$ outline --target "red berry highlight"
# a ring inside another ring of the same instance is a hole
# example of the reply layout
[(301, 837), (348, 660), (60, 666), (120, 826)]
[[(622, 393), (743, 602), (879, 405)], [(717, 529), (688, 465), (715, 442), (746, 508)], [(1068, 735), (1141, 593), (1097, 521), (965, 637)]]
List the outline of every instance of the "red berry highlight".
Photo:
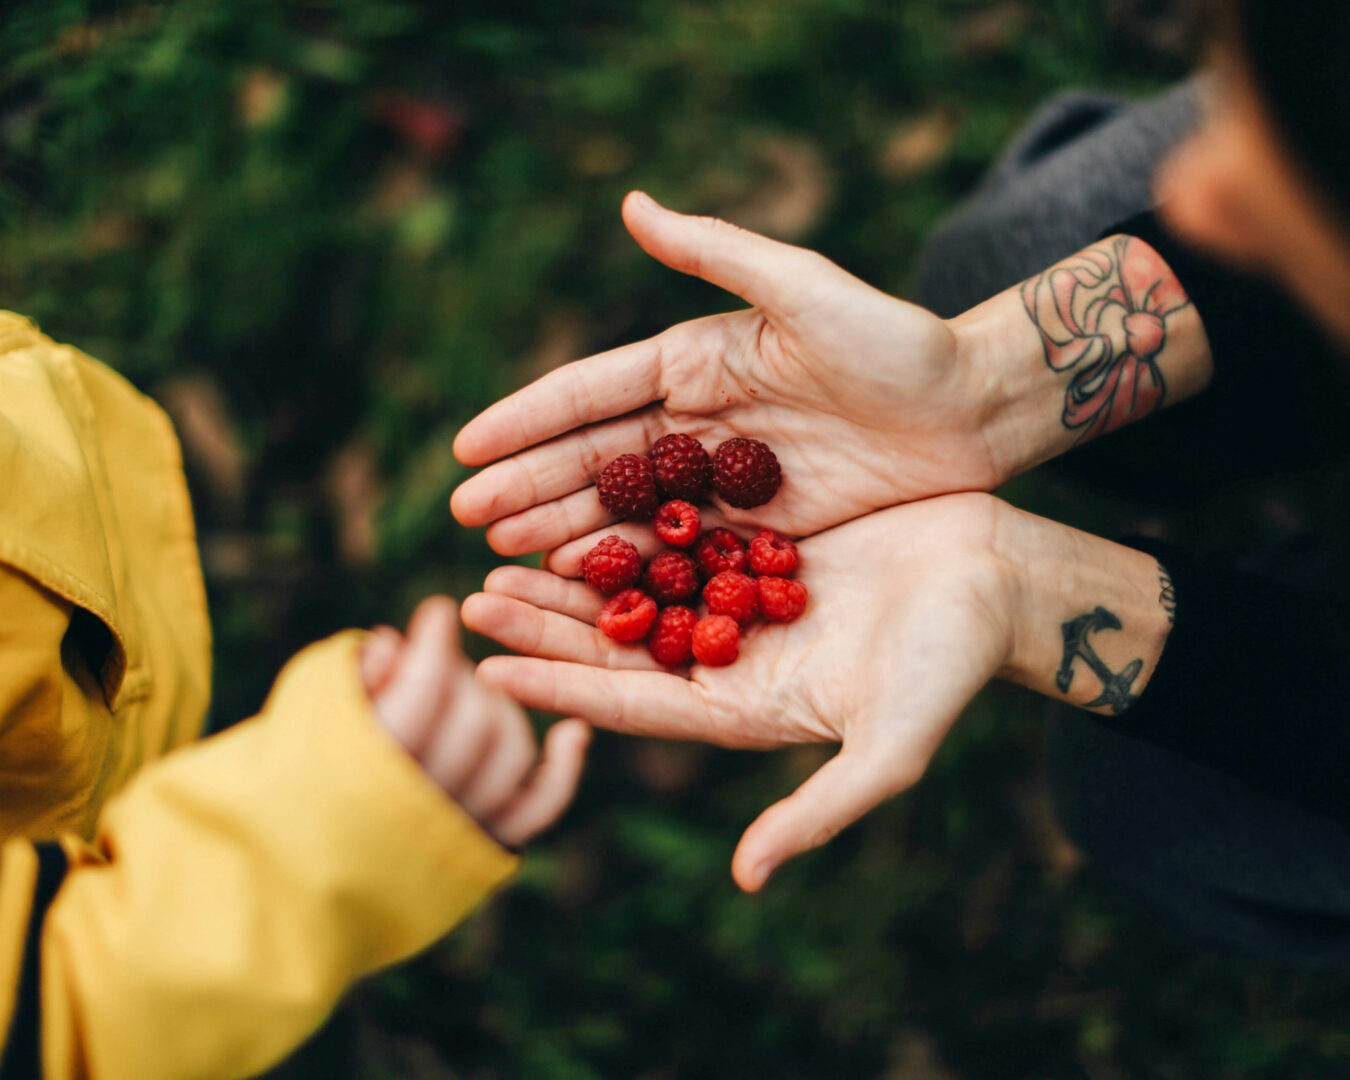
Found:
[(749, 565), (746, 547), (736, 535), (728, 529), (719, 527), (711, 530), (698, 539), (693, 548), (693, 555), (705, 577), (709, 579), (719, 573), (730, 571), (744, 571)]
[(615, 595), (605, 605), (598, 616), (596, 625), (605, 635), (618, 642), (636, 642), (645, 637), (656, 619), (658, 610), (654, 600), (637, 589), (629, 589)]
[(649, 453), (658, 490), (665, 498), (695, 501), (704, 498), (712, 487), (713, 467), (711, 458), (698, 440), (690, 435), (682, 433), (665, 435), (655, 443)]
[(782, 481), (781, 467), (772, 450), (758, 439), (734, 438), (719, 444), (714, 454), (714, 485), (717, 492), (728, 505), (739, 508), (752, 508), (766, 503), (777, 493)]
[(695, 627), (699, 621), (699, 617), (691, 608), (683, 606), (670, 606), (661, 611), (648, 640), (648, 647), (653, 657), (657, 662), (669, 667), (678, 667), (689, 663), (693, 658), (692, 640)]
[(648, 594), (661, 604), (671, 604), (688, 598), (697, 592), (700, 582), (697, 567), (693, 559), (683, 552), (668, 550), (656, 554), (649, 563), (643, 577), (643, 584)]
[(711, 614), (729, 616), (744, 626), (759, 613), (759, 596), (755, 580), (743, 574), (731, 570), (715, 575), (704, 588), (703, 597)]
[(785, 577), (791, 574), (798, 565), (799, 559), (796, 544), (768, 529), (762, 531), (749, 543), (749, 560), (751, 568), (758, 574), (772, 576)]
[(642, 563), (638, 549), (630, 542), (616, 535), (608, 535), (597, 543), (582, 559), (582, 574), (588, 584), (608, 595), (634, 586), (641, 575)]
[(710, 615), (698, 621), (693, 631), (691, 645), (693, 655), (698, 662), (711, 666), (724, 666), (733, 663), (738, 657), (740, 629), (734, 618), (723, 615)]
[(807, 602), (808, 594), (806, 587), (801, 582), (778, 577), (760, 577), (756, 583), (762, 612), (767, 621), (783, 623), (792, 621), (802, 613)]
[(679, 547), (686, 547), (693, 543), (700, 533), (700, 515), (698, 509), (688, 502), (681, 500), (673, 500), (663, 504), (657, 512), (654, 525), (656, 534), (664, 543)]
[(649, 459), (635, 454), (624, 454), (610, 462), (597, 478), (596, 485), (601, 503), (607, 511), (622, 519), (631, 520), (650, 520), (659, 505), (652, 465)]

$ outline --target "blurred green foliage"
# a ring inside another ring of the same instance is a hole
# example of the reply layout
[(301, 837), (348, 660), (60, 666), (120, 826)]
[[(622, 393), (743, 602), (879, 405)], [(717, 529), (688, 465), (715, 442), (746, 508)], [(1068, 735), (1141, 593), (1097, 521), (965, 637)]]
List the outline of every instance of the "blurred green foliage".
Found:
[[(287, 654), (335, 626), (399, 619), (430, 589), (464, 593), (494, 562), (481, 536), (454, 527), (445, 500), (462, 473), (449, 451), (456, 428), (483, 405), (551, 366), (735, 303), (712, 288), (652, 265), (623, 234), (616, 207), (630, 187), (818, 248), (875, 284), (899, 292), (920, 237), (964, 193), (1039, 99), (1071, 84), (1146, 91), (1185, 70), (1142, 4), (1113, 0), (253, 0), (120, 3), (92, 0), (9, 0), (0, 21), (0, 302), (110, 363), (169, 405), (186, 443), (218, 629), (217, 724), (248, 714)], [(533, 1080), (702, 1077), (1079, 1078), (1327, 1077), (1350, 1074), (1346, 981), (1215, 958), (1173, 937), (1078, 867), (1048, 817), (1035, 705), (1005, 690), (977, 702), (918, 789), (781, 874), (760, 898), (736, 894), (726, 868), (740, 829), (822, 760), (815, 749), (763, 756), (601, 738), (587, 786), (564, 829), (532, 855), (516, 888), (431, 955), (368, 984), (280, 1075), (290, 1077), (524, 1077)]]

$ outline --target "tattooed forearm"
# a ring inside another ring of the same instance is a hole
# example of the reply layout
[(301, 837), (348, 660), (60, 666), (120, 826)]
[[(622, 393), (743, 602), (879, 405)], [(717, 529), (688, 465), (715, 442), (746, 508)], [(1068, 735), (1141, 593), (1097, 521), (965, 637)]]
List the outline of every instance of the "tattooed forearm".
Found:
[(1055, 371), (1072, 373), (1061, 418), (1065, 428), (1079, 433), (1076, 442), (1084, 442), (1163, 407), (1167, 387), (1157, 361), (1167, 342), (1169, 316), (1190, 304), (1177, 278), (1151, 246), (1134, 238), (1120, 236), (1086, 250), (1021, 285), (1024, 308), (1041, 335), (1046, 362)]
[(1169, 625), (1175, 625), (1176, 595), (1173, 583), (1167, 571), (1159, 563), (1158, 570), (1161, 589), (1159, 596), (1159, 602), (1164, 611)]
[(1098, 605), (1093, 611), (1061, 624), (1064, 647), (1061, 665), (1056, 674), (1056, 685), (1061, 693), (1067, 693), (1074, 679), (1074, 661), (1081, 659), (1103, 684), (1102, 692), (1098, 697), (1083, 704), (1087, 708), (1106, 707), (1119, 714), (1137, 700), (1138, 695), (1132, 692), (1132, 688), (1143, 667), (1143, 659), (1134, 659), (1119, 672), (1114, 672), (1096, 653), (1089, 639), (1093, 632), (1104, 629), (1120, 630), (1122, 625), (1118, 616)]

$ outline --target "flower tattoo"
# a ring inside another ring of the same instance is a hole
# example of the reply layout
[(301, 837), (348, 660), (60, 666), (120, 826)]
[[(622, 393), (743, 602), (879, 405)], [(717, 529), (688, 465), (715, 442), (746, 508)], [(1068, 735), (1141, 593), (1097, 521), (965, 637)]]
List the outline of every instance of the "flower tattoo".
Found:
[(1104, 245), (1088, 249), (1022, 285), (1021, 295), (1028, 314), (1041, 334), (1046, 361), (1055, 371), (1074, 372), (1066, 394), (1062, 422), (1067, 429), (1079, 432), (1076, 442), (1085, 442), (1162, 407), (1167, 388), (1157, 360), (1166, 343), (1169, 316), (1190, 304), (1175, 274), (1149, 245), (1131, 237), (1115, 237)]

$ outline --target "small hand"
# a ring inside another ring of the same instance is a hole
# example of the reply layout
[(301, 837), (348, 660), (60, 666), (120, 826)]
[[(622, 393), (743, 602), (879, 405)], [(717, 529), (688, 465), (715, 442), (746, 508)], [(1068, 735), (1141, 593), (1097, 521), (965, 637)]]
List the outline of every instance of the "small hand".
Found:
[(754, 305), (749, 309), (680, 324), (651, 339), (564, 366), (488, 409), (460, 431), (454, 452), (465, 465), (492, 465), (460, 486), (452, 500), (453, 514), (467, 527), (487, 525), (490, 545), (506, 556), (553, 549), (611, 522), (589, 486), (606, 463), (624, 452), (644, 453), (663, 433), (689, 431), (709, 449), (733, 435), (762, 439), (772, 447), (784, 467), (785, 483), (773, 502), (749, 512), (716, 503), (731, 521), (804, 536), (877, 509), (943, 492), (992, 489), (1002, 478), (985, 441), (987, 389), (960, 356), (950, 326), (929, 312), (882, 293), (815, 253), (760, 237), (717, 220), (675, 214), (636, 192), (623, 203), (624, 222), (642, 248), (667, 265), (724, 287)]
[[(805, 613), (793, 624), (753, 626), (742, 640), (741, 658), (732, 666), (673, 673), (658, 667), (643, 645), (619, 645), (592, 626), (604, 598), (579, 581), (524, 567), (499, 567), (463, 606), (464, 624), (525, 655), (492, 657), (482, 663), (479, 675), (527, 706), (584, 717), (599, 726), (627, 733), (700, 740), (731, 747), (768, 748), (811, 742), (840, 742), (841, 751), (793, 794), (767, 810), (746, 830), (733, 861), (733, 875), (743, 888), (756, 891), (778, 864), (826, 841), (880, 802), (917, 782), (947, 731), (970, 699), (1005, 663), (1013, 646), (1007, 579), (993, 540), (1010, 508), (988, 495), (962, 493), (872, 514), (802, 541), (800, 578), (811, 592)], [(559, 574), (578, 574), (581, 545), (569, 545), (552, 559)]]
[(528, 720), (520, 708), (477, 679), (474, 668), (458, 648), (458, 614), (454, 602), (440, 596), (423, 602), (412, 617), (406, 638), (390, 626), (374, 629), (361, 655), (361, 674), (380, 724), (417, 760), (429, 777), (502, 844), (518, 848), (554, 823), (570, 803), (580, 776), (591, 729), (579, 719), (560, 722), (549, 729), (541, 757)]

